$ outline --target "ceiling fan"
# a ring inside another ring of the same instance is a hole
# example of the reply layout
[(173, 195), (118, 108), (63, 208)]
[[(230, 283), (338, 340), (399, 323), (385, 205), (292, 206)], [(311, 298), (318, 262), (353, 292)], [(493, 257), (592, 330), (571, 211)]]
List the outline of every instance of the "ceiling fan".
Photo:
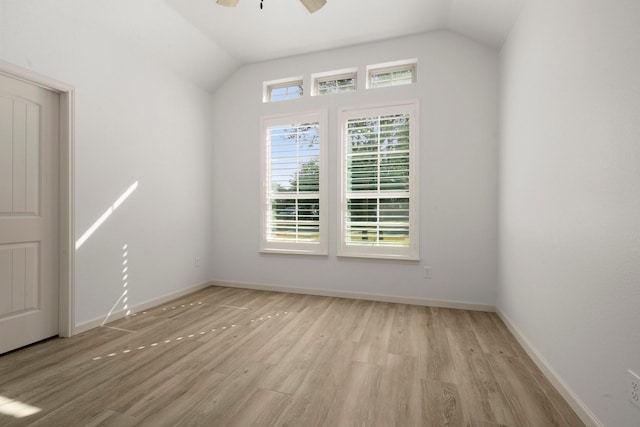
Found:
[[(310, 13), (314, 13), (320, 9), (326, 4), (326, 0), (300, 0), (301, 3), (307, 8)], [(235, 7), (239, 0), (217, 0), (217, 3), (224, 6)], [(261, 5), (262, 7), (262, 2)]]

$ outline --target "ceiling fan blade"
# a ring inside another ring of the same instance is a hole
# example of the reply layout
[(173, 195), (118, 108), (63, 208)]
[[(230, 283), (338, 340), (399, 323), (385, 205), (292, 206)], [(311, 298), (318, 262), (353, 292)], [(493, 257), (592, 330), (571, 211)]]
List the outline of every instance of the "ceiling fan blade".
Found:
[(233, 7), (237, 6), (238, 2), (238, 0), (217, 0), (217, 4), (219, 4), (225, 6)]
[(320, 9), (326, 4), (326, 0), (300, 0), (303, 5), (307, 8), (310, 13), (314, 13)]

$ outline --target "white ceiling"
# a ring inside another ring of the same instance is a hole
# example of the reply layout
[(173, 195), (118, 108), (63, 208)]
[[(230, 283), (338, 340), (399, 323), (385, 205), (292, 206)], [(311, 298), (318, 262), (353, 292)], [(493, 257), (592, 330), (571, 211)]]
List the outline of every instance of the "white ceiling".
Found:
[[(208, 91), (213, 91), (242, 64), (352, 45), (388, 38), (442, 29), (455, 31), (497, 49), (501, 47), (525, 0), (327, 0), (327, 4), (316, 13), (310, 14), (298, 0), (263, 0), (264, 10), (259, 10), (260, 0), (239, 0), (238, 7), (232, 8), (217, 5), (215, 0), (55, 0), (55, 10), (50, 17), (63, 25), (75, 25), (74, 31), (100, 29), (125, 44), (132, 53), (149, 57)], [(41, 0), (0, 1), (4, 15), (21, 4), (37, 8)]]
[(500, 48), (520, 11), (524, 0), (327, 0), (327, 4), (316, 13), (310, 14), (298, 0), (263, 0), (263, 10), (259, 8), (260, 0), (239, 0), (238, 7), (232, 8), (217, 5), (215, 0), (164, 0), (174, 9), (212, 41), (240, 63), (254, 62), (423, 32), (441, 29), (449, 29), (467, 36), (496, 49)]

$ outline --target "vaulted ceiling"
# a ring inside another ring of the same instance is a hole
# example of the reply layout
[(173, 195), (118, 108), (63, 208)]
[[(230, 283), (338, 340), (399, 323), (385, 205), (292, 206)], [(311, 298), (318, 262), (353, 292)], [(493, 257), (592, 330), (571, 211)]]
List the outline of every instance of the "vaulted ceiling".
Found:
[(310, 14), (298, 0), (262, 0), (263, 8), (259, 8), (261, 0), (239, 0), (237, 7), (231, 8), (218, 5), (215, 0), (164, 0), (173, 8), (214, 42), (241, 63), (253, 62), (423, 32), (441, 29), (448, 29), (462, 34), (495, 48), (500, 48), (519, 13), (524, 0), (327, 0), (327, 4), (314, 14)]
[[(51, 0), (0, 0), (0, 35), (23, 23), (11, 21), (13, 16), (20, 16), (19, 10), (27, 8), (34, 14), (45, 13), (63, 28), (67, 28), (82, 38), (84, 32), (101, 32), (124, 43), (135, 54), (151, 58), (208, 91), (214, 91), (235, 69), (244, 64), (441, 29), (455, 31), (496, 49), (501, 47), (526, 0), (328, 0), (323, 8), (311, 15), (298, 0), (262, 0), (262, 10), (259, 0), (239, 0), (237, 7), (223, 7), (213, 0)], [(5, 43), (5, 51), (12, 48)]]

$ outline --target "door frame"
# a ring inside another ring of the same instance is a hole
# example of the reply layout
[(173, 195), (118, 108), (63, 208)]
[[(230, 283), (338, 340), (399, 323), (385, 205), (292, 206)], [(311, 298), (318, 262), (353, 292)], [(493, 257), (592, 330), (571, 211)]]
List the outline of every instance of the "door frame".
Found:
[(75, 91), (74, 87), (65, 83), (0, 59), (0, 74), (30, 83), (52, 91), (59, 94), (60, 100), (59, 147), (60, 151), (59, 168), (59, 276), (59, 337), (69, 337), (75, 334), (75, 292), (74, 197), (74, 156), (75, 126)]

